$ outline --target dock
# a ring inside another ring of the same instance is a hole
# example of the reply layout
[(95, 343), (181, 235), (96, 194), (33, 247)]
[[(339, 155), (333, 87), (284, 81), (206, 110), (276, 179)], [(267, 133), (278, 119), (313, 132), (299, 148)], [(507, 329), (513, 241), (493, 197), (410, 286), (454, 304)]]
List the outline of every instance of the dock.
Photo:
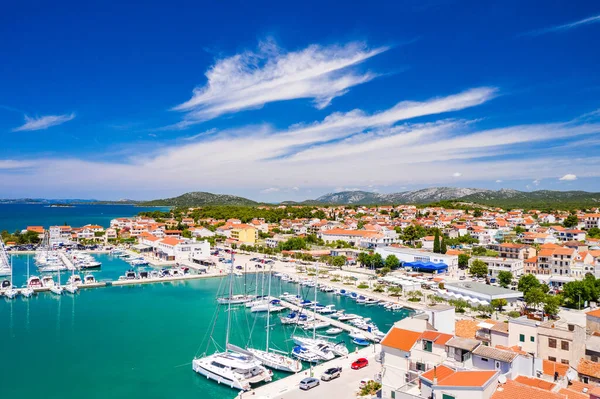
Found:
[(76, 269), (72, 261), (66, 256), (64, 252), (60, 251), (61, 252), (58, 252), (59, 257), (68, 270), (72, 270), (71, 271)]
[[(336, 358), (295, 374), (293, 374), (273, 382), (258, 387), (248, 392), (240, 392), (235, 399), (253, 398), (272, 399), (292, 396), (299, 391), (301, 395), (306, 393), (299, 390), (298, 385), (302, 379), (312, 376), (319, 378), (322, 373), (329, 368), (334, 367), (342, 367), (342, 375), (360, 372), (350, 369), (350, 363), (359, 358), (367, 358), (370, 364), (364, 370), (371, 379), (375, 379), (377, 373), (381, 373), (381, 365), (377, 360), (378, 355), (381, 351), (379, 344), (363, 348), (346, 356)], [(325, 384), (331, 384), (332, 388), (338, 380), (334, 380)], [(357, 378), (355, 382), (356, 389), (361, 378)], [(332, 397), (336, 397), (335, 393)]]
[(280, 304), (285, 307), (293, 311), (297, 311), (309, 315), (314, 315), (317, 319), (328, 322), (333, 326), (343, 329), (344, 331), (351, 332), (355, 330), (360, 330), (362, 335), (366, 336), (366, 339), (372, 342), (376, 342), (377, 340), (374, 334), (360, 329), (329, 317), (325, 315), (314, 312), (309, 308), (303, 308), (286, 301), (280, 299)]

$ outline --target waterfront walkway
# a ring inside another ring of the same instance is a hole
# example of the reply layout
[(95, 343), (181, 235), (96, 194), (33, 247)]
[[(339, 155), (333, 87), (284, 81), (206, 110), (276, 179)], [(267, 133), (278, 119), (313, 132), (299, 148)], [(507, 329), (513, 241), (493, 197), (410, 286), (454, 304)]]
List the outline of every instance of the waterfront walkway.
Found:
[[(277, 399), (281, 398), (292, 399), (297, 397), (308, 398), (321, 398), (325, 397), (334, 398), (349, 398), (354, 396), (362, 379), (376, 379), (376, 375), (382, 372), (381, 364), (375, 360), (380, 354), (380, 345), (372, 345), (361, 349), (344, 357), (340, 357), (313, 367), (312, 370), (305, 370), (301, 372), (264, 385), (248, 392), (240, 392), (236, 399), (252, 398), (269, 399)], [(325, 370), (332, 367), (342, 367), (342, 377), (328, 382), (321, 382), (321, 385), (306, 392), (299, 390), (298, 386), (301, 380), (312, 375), (318, 379)], [(369, 362), (368, 366), (360, 370), (354, 370), (350, 368), (352, 362), (359, 358), (367, 358)]]

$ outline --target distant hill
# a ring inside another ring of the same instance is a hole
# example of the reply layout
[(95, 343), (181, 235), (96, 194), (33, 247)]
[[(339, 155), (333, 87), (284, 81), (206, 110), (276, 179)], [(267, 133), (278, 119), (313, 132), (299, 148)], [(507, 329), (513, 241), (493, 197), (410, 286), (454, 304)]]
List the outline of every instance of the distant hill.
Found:
[(222, 194), (216, 194), (205, 192), (190, 192), (176, 197), (142, 202), (138, 205), (147, 206), (167, 206), (188, 207), (212, 205), (253, 206), (258, 205), (258, 203), (249, 199), (237, 196)]
[(495, 190), (465, 188), (437, 187), (396, 193), (384, 194), (362, 191), (347, 191), (323, 195), (315, 200), (302, 202), (304, 203), (330, 205), (373, 205), (396, 204), (425, 204), (443, 201), (454, 201), (466, 203), (471, 203), (508, 208), (554, 208), (593, 207), (600, 206), (600, 193), (593, 193), (582, 191), (557, 191), (543, 190), (528, 192), (507, 189)]

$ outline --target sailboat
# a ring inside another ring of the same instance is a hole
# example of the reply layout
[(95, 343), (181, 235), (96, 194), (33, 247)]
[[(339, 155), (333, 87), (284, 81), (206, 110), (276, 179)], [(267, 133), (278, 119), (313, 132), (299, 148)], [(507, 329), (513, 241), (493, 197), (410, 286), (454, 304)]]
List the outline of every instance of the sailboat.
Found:
[[(274, 306), (270, 300), (267, 303), (266, 347), (265, 351), (252, 348), (247, 348), (248, 353), (249, 352), (265, 366), (274, 369), (289, 372), (296, 373), (302, 370), (302, 365), (300, 361), (291, 358), (278, 353), (274, 350), (269, 351), (270, 335), (270, 319), (271, 307)], [(268, 298), (271, 298), (271, 278), (272, 270), (269, 271), (268, 292)]]
[(64, 291), (60, 284), (61, 284), (60, 279), (60, 270), (58, 273), (58, 281), (56, 284), (52, 284), (49, 289), (50, 289), (51, 292), (57, 295), (61, 295), (65, 292)]
[[(311, 326), (313, 330), (313, 334), (312, 338), (305, 337), (294, 335), (292, 338), (297, 345), (306, 350), (318, 355), (323, 360), (332, 360), (336, 355), (341, 356), (346, 356), (349, 352), (347, 348), (343, 342), (341, 342), (334, 344), (324, 339), (320, 339), (316, 337), (316, 329), (320, 327), (328, 327), (330, 323), (321, 323), (317, 318), (316, 306), (313, 308), (314, 320)], [(314, 303), (317, 303), (317, 288), (318, 265), (314, 283), (315, 291)]]
[[(192, 368), (195, 372), (215, 381), (240, 390), (249, 390), (253, 384), (272, 380), (272, 373), (263, 366), (260, 361), (254, 358), (254, 356), (229, 343), (229, 339), (231, 326), (231, 306), (234, 301), (228, 301), (227, 324), (225, 343), (225, 351), (193, 359), (192, 364)], [(229, 274), (229, 294), (227, 298), (233, 299), (233, 251), (232, 256), (231, 268)]]
[(18, 291), (14, 289), (13, 284), (13, 263), (12, 261), (13, 259), (11, 255), (10, 262), (10, 267), (11, 271), (10, 278), (10, 284), (8, 288), (4, 289), (4, 294), (8, 299), (12, 299), (16, 297), (18, 293)]
[[(76, 277), (75, 272), (75, 266), (72, 270), (72, 274), (67, 282), (67, 283), (64, 288), (68, 293), (75, 294), (78, 290), (78, 286), (77, 281), (81, 282), (81, 278), (77, 275)], [(60, 280), (60, 275), (59, 278)]]
[(30, 271), (30, 259), (28, 254), (27, 259), (27, 284), (23, 287), (20, 290), (21, 295), (22, 295), (27, 298), (31, 297), (34, 293), (34, 292), (33, 288), (29, 285), (30, 277), (29, 275)]

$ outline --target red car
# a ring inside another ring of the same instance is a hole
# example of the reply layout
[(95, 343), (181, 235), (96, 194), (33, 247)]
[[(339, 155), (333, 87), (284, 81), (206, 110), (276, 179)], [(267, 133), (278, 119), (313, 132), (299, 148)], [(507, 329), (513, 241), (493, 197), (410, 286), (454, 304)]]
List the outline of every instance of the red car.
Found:
[(365, 358), (359, 358), (351, 364), (351, 368), (355, 370), (357, 370), (366, 367), (368, 364), (368, 360)]

